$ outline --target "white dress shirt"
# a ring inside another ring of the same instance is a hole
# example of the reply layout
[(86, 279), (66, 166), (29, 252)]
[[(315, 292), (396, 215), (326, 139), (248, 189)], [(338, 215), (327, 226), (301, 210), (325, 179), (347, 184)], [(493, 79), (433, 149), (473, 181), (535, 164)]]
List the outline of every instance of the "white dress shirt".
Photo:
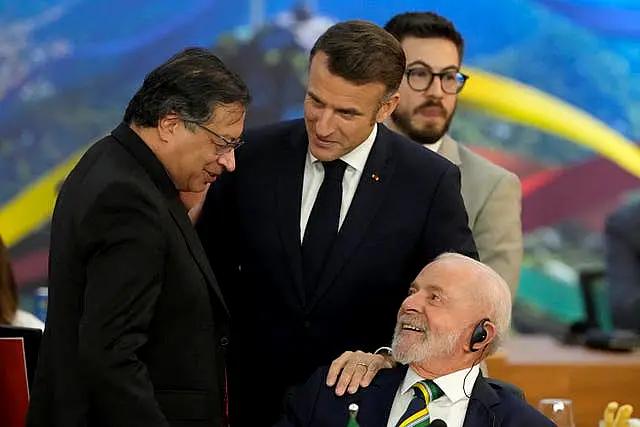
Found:
[[(465, 418), (470, 396), (479, 372), (478, 365), (471, 368), (460, 370), (433, 380), (442, 390), (446, 394), (426, 405), (430, 415), (430, 420), (440, 419), (444, 421), (448, 427), (462, 427)], [(387, 427), (395, 427), (398, 422), (407, 409), (414, 395), (412, 387), (415, 383), (424, 380), (409, 366), (404, 380), (396, 393), (388, 420)], [(463, 381), (466, 393), (463, 390)]]
[[(371, 133), (366, 140), (350, 152), (339, 158), (347, 164), (343, 178), (342, 187), (342, 200), (339, 221), (339, 229), (341, 226), (346, 216), (353, 198), (367, 160), (377, 134), (377, 124), (375, 124)], [(302, 243), (305, 231), (311, 212), (324, 177), (324, 168), (321, 162), (317, 159), (308, 151), (306, 157), (303, 180), (300, 221), (300, 237)]]
[(438, 153), (440, 146), (441, 148), (442, 142), (442, 138), (436, 142), (432, 144), (423, 144), (423, 146), (437, 153)]

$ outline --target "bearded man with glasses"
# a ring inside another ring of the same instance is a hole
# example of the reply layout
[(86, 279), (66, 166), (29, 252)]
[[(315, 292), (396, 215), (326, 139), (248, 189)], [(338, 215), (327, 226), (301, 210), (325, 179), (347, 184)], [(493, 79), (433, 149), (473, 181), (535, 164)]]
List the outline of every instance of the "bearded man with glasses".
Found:
[(464, 50), (464, 40), (451, 22), (443, 17), (431, 12), (411, 12), (397, 15), (386, 24), (385, 29), (400, 41), (407, 59), (406, 71), (399, 90), (401, 96), (397, 107), (387, 122), (389, 127), (447, 158), (461, 169), (462, 195), (468, 215), (469, 223), (481, 260), (498, 272), (508, 283), (514, 298), (517, 290), (523, 253), (521, 218), (521, 186), (517, 176), (483, 158), (451, 138), (447, 133), (455, 113), (458, 95), (463, 89), (469, 77), (460, 71)]

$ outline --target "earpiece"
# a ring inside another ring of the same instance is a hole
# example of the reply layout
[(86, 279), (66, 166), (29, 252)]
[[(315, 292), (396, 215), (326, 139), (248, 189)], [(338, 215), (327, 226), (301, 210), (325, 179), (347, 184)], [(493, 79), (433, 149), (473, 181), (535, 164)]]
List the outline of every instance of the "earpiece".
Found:
[(490, 320), (489, 318), (483, 318), (474, 329), (471, 335), (469, 347), (471, 352), (475, 352), (479, 350), (478, 348), (474, 348), (474, 345), (481, 343), (487, 338), (487, 332), (484, 326), (486, 322)]

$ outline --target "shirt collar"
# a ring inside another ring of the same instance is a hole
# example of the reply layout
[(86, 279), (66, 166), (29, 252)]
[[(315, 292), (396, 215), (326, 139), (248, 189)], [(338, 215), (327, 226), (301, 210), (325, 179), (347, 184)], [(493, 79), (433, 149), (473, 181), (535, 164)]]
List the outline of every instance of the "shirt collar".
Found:
[[(342, 160), (354, 169), (360, 172), (362, 172), (374, 143), (377, 135), (377, 122), (373, 128), (369, 136), (358, 146), (351, 151), (339, 158)], [(307, 156), (313, 165), (315, 163), (319, 160), (313, 156), (308, 149)]]
[(438, 141), (432, 144), (423, 144), (423, 146), (437, 153), (438, 152), (443, 142), (443, 138), (440, 138)]
[[(473, 367), (460, 370), (437, 378), (433, 380), (440, 388), (451, 402), (454, 403), (470, 396), (479, 372), (479, 367), (475, 364)], [(402, 394), (408, 392), (415, 383), (424, 379), (416, 373), (410, 365), (400, 389)], [(465, 387), (465, 391), (462, 390), (463, 382)]]

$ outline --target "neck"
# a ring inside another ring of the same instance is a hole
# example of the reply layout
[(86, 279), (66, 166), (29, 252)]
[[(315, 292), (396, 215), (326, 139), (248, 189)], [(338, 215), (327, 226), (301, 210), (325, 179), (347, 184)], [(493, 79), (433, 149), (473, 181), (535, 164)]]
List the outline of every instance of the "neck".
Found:
[(470, 368), (474, 365), (474, 361), (464, 358), (461, 360), (454, 360), (447, 358), (428, 358), (418, 362), (409, 364), (410, 367), (421, 377), (425, 379), (435, 379), (461, 370)]
[(130, 127), (142, 140), (146, 144), (163, 166), (170, 178), (178, 188), (177, 184), (175, 182), (174, 177), (170, 169), (167, 165), (170, 158), (169, 153), (165, 152), (162, 141), (159, 136), (156, 128), (152, 128), (142, 127), (131, 123)]
[(408, 137), (408, 135), (399, 128), (391, 117), (389, 117), (384, 123), (389, 129), (406, 137)]
[(158, 140), (157, 132), (155, 128), (150, 128), (142, 127), (132, 123), (130, 127), (156, 155), (160, 145), (160, 143)]

